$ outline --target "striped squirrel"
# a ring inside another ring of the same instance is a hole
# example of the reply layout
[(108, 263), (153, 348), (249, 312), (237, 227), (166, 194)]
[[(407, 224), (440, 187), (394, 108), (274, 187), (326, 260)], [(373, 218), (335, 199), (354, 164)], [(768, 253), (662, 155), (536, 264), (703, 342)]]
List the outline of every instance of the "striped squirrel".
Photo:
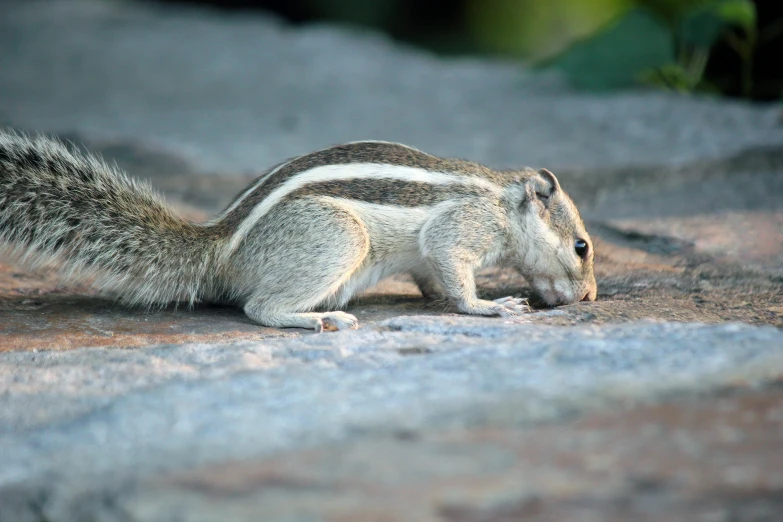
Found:
[(492, 301), (477, 298), (473, 272), (482, 265), (514, 266), (549, 306), (596, 299), (592, 244), (576, 208), (549, 170), (496, 171), (469, 161), (439, 158), (404, 145), (378, 141), (356, 142), (324, 149), (289, 160), (267, 171), (236, 197), (222, 213), (204, 224), (181, 220), (147, 184), (135, 181), (93, 156), (72, 151), (56, 140), (0, 130), (0, 251), (9, 258), (32, 268), (55, 260), (66, 279), (88, 281), (99, 291), (112, 293), (129, 305), (164, 306), (171, 301), (232, 303), (242, 307), (251, 321), (271, 327), (301, 327), (315, 330), (357, 328), (357, 318), (340, 310), (354, 294), (395, 273), (410, 272), (425, 297), (446, 297), (462, 313), (486, 316), (513, 316), (527, 310), (527, 299), (508, 297)]

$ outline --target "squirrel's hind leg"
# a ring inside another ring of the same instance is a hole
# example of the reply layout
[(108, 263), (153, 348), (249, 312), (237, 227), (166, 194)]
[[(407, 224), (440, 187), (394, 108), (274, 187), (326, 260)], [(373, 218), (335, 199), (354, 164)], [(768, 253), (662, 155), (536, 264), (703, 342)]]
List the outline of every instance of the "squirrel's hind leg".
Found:
[(285, 328), (300, 328), (311, 329), (317, 332), (336, 330), (358, 329), (358, 321), (355, 316), (341, 311), (327, 312), (299, 312), (283, 313), (276, 311), (271, 313), (267, 310), (256, 308), (252, 306), (245, 306), (245, 311), (249, 318), (256, 322), (265, 326)]
[(358, 320), (352, 315), (338, 311), (318, 313), (310, 311), (335, 301), (340, 289), (367, 260), (370, 239), (365, 226), (352, 210), (336, 203), (322, 199), (308, 198), (284, 203), (272, 211), (267, 219), (252, 231), (253, 237), (261, 238), (244, 257), (243, 266), (254, 266), (253, 288), (244, 304), (244, 311), (250, 319), (262, 325), (274, 327), (297, 327), (317, 330), (353, 329), (358, 327)]

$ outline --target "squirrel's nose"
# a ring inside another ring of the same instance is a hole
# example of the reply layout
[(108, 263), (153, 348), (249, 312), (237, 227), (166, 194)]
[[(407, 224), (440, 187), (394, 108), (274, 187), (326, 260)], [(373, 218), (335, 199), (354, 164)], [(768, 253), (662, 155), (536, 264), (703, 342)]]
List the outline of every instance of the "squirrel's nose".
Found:
[(595, 296), (591, 294), (593, 293), (589, 291), (585, 293), (586, 294), (582, 297), (581, 301), (593, 301), (595, 300)]

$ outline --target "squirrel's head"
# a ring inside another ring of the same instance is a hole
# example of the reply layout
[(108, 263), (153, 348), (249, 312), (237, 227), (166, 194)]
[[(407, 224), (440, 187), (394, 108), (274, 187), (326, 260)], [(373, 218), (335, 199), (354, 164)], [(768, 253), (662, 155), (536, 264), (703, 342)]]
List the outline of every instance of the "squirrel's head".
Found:
[(512, 190), (512, 226), (513, 248), (512, 263), (525, 277), (546, 304), (554, 306), (573, 303), (583, 300), (595, 301), (597, 288), (593, 269), (594, 253), (593, 244), (576, 207), (568, 195), (562, 190), (556, 177), (548, 170), (543, 169), (536, 171), (525, 171), (520, 181)]

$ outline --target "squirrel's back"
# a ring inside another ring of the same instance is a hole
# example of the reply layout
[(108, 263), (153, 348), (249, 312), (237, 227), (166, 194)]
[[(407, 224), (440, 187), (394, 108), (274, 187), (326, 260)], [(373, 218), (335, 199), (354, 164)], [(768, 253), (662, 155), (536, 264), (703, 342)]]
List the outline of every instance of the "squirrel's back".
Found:
[(197, 299), (204, 285), (208, 285), (211, 260), (214, 256), (212, 230), (186, 221), (176, 216), (165, 203), (147, 184), (135, 181), (98, 159), (69, 149), (59, 142), (43, 137), (33, 137), (0, 130), (0, 255), (20, 260), (30, 267), (56, 261), (67, 277), (77, 280), (90, 279), (95, 288), (116, 292), (123, 301), (148, 306), (181, 299), (192, 303)]

